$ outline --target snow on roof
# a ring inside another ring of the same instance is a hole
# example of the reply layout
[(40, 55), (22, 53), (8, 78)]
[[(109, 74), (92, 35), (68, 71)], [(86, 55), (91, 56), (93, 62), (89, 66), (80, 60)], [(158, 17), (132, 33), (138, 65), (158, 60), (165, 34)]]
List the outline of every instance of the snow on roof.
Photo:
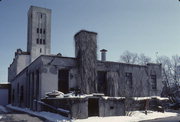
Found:
[(138, 101), (143, 100), (153, 99), (154, 98), (160, 100), (169, 100), (169, 98), (165, 97), (155, 96), (152, 96), (148, 97), (133, 97), (133, 99)]
[(0, 105), (0, 112), (8, 113), (6, 112), (8, 112), (6, 108), (5, 107)]
[(102, 98), (107, 100), (108, 99), (117, 99), (117, 100), (121, 99), (125, 99), (125, 97), (113, 97), (103, 96)]

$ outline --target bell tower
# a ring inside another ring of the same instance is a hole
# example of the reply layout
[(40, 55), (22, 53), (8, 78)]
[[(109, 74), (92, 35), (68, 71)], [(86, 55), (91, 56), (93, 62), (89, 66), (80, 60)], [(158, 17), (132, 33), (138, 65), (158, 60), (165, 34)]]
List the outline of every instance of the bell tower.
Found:
[(28, 33), (27, 51), (28, 52), (30, 53), (30, 63), (34, 61), (35, 59), (41, 55), (49, 55), (51, 52), (51, 10), (49, 9), (39, 7), (31, 6), (28, 12)]

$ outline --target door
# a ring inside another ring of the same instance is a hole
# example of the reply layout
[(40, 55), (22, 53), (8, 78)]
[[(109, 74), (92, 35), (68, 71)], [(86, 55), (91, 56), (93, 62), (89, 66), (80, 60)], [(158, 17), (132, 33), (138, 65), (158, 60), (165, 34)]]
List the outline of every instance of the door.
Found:
[(58, 90), (64, 93), (68, 93), (69, 91), (69, 70), (63, 69), (61, 70), (59, 70), (58, 77)]
[(88, 116), (99, 116), (99, 99), (97, 98), (89, 98), (88, 103)]

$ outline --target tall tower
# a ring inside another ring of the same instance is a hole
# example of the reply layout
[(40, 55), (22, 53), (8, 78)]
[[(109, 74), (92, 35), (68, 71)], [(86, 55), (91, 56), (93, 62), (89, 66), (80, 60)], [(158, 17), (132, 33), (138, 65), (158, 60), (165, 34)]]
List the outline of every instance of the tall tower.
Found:
[(38, 57), (41, 55), (46, 55), (50, 54), (51, 50), (51, 39), (50, 41), (51, 35), (51, 10), (49, 9), (32, 6), (31, 6), (28, 12), (28, 37), (27, 48), (27, 52), (29, 52), (31, 56), (30, 57), (30, 62), (32, 62)]

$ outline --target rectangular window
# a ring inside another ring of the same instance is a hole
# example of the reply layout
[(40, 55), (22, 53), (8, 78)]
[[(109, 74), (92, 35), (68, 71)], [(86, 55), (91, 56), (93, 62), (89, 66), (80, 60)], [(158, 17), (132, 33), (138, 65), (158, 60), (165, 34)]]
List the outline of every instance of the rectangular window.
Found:
[(45, 39), (43, 39), (43, 44), (45, 44)]
[(42, 35), (42, 29), (41, 27), (40, 32)]
[(125, 75), (126, 82), (131, 89), (133, 87), (132, 74), (133, 73), (126, 72)]
[(104, 71), (98, 71), (98, 92), (100, 93), (104, 93), (106, 96), (107, 92), (107, 77), (106, 79), (107, 73)]
[(156, 90), (157, 88), (157, 86), (156, 75), (151, 75), (151, 85), (153, 90)]
[(40, 44), (42, 44), (42, 39), (40, 39)]
[(36, 41), (38, 45), (39, 43), (39, 39), (37, 37)]
[(37, 28), (37, 33), (39, 33), (39, 28)]
[(45, 28), (43, 31), (43, 34), (45, 34)]

